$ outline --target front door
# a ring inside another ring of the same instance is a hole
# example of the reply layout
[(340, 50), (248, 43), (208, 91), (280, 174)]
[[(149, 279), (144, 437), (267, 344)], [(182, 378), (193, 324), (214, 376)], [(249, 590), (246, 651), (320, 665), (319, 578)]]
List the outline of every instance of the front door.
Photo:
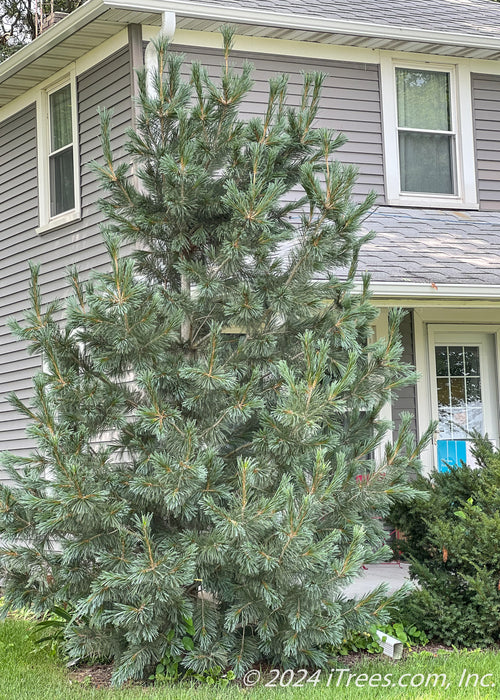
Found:
[(431, 361), (431, 370), (433, 374), (433, 401), (434, 415), (438, 422), (438, 432), (436, 444), (436, 463), (440, 471), (447, 470), (447, 464), (456, 465), (462, 461), (470, 465), (474, 463), (470, 450), (472, 430), (487, 435), (496, 442), (498, 437), (497, 384), (494, 357), (494, 335), (486, 333), (466, 332), (448, 332), (439, 330), (432, 334)]

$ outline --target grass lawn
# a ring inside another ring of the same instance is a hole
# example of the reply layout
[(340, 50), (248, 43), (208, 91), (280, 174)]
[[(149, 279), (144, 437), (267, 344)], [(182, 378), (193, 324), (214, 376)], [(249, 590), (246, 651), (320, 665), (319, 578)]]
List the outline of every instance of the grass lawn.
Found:
[[(296, 700), (340, 697), (344, 700), (399, 698), (414, 700), (425, 698), (448, 699), (476, 698), (480, 700), (492, 700), (500, 697), (500, 653), (486, 652), (459, 652), (434, 655), (429, 652), (410, 655), (405, 661), (396, 663), (376, 657), (354, 667), (348, 673), (355, 674), (347, 685), (347, 672), (339, 679), (339, 672), (334, 673), (327, 688), (328, 673), (324, 672), (322, 680), (318, 684), (303, 682), (303, 687), (267, 688), (259, 685), (251, 690), (234, 686), (224, 689), (184, 686), (153, 688), (129, 688), (121, 690), (95, 689), (71, 680), (63, 664), (44, 650), (36, 649), (29, 637), (30, 622), (10, 619), (0, 624), (0, 700), (65, 700), (70, 699), (135, 700), (139, 699), (190, 700), (235, 700), (245, 698), (252, 700), (265, 700), (280, 697)], [(446, 674), (446, 679), (440, 678), (435, 681), (429, 674)], [(478, 680), (473, 676), (465, 688), (465, 680), (469, 674), (478, 674)], [(375, 687), (368, 687), (369, 677)], [(339, 670), (344, 665), (340, 662), (336, 666)], [(461, 688), (459, 683), (465, 669)], [(399, 679), (406, 687), (398, 686)], [(412, 680), (417, 687), (409, 687)], [(301, 682), (297, 675), (293, 681)], [(384, 681), (386, 674), (393, 675)], [(448, 687), (441, 687), (445, 681)], [(479, 685), (482, 678), (484, 686)], [(395, 685), (382, 687), (390, 683)]]

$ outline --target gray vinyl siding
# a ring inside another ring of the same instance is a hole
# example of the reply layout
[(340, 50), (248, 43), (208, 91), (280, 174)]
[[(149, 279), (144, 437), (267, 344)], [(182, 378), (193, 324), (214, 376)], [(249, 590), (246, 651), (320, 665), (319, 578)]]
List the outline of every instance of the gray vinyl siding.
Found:
[[(383, 154), (379, 72), (378, 65), (272, 56), (239, 52), (233, 52), (233, 63), (238, 66), (247, 58), (254, 66), (253, 78), (254, 84), (249, 96), (243, 103), (241, 113), (247, 118), (263, 113), (267, 102), (269, 77), (285, 73), (289, 75), (288, 90), (288, 104), (297, 106), (299, 102), (304, 72), (320, 71), (328, 74), (324, 84), (320, 109), (316, 126), (331, 128), (344, 133), (350, 141), (338, 151), (338, 158), (344, 163), (353, 164), (359, 168), (359, 176), (354, 192), (355, 196), (365, 196), (372, 188), (379, 195), (378, 204), (383, 203), (384, 193)], [(221, 53), (215, 50), (178, 47), (186, 57), (185, 76), (191, 62), (197, 60), (208, 67), (210, 77), (215, 78), (220, 75)]]
[[(412, 426), (413, 433), (417, 434), (417, 411), (416, 388), (414, 385), (405, 387), (398, 392), (398, 396), (394, 399), (392, 407), (392, 420), (394, 421), (396, 432), (401, 424), (400, 415), (403, 412), (409, 412), (413, 415)], [(402, 338), (403, 350), (403, 361), (415, 365), (414, 342), (413, 319), (413, 312), (409, 310), (403, 320), (400, 329)]]
[[(11, 391), (15, 391), (21, 399), (27, 399), (31, 394), (31, 377), (39, 364), (38, 358), (27, 356), (24, 344), (14, 339), (6, 323), (8, 317), (26, 306), (28, 275), (26, 271), (26, 262), (30, 254), (25, 249), (26, 241), (35, 237), (34, 230), (38, 224), (37, 198), (38, 194), (36, 136), (36, 108), (34, 104), (0, 124), (0, 235), (2, 254), (0, 260), (0, 448), (25, 453), (30, 444), (24, 432), (25, 422), (6, 402), (6, 395)], [(25, 260), (23, 270), (19, 272), (17, 262), (23, 256)], [(0, 481), (5, 480), (5, 475), (0, 470)], [(11, 265), (16, 266), (16, 271), (11, 270)], [(20, 293), (20, 287), (24, 287), (24, 293)]]
[[(131, 121), (130, 73), (128, 49), (124, 49), (77, 78), (82, 220), (42, 234), (34, 233), (38, 223), (38, 201), (36, 127), (36, 112), (34, 104), (0, 124), (0, 241), (2, 252), (0, 264), (0, 449), (26, 454), (32, 446), (25, 433), (25, 420), (7, 404), (5, 395), (14, 390), (22, 400), (32, 396), (32, 377), (41, 365), (40, 358), (28, 355), (23, 344), (12, 337), (6, 323), (9, 316), (21, 320), (28, 305), (29, 259), (41, 263), (41, 289), (45, 301), (66, 296), (69, 290), (66, 279), (66, 267), (76, 263), (85, 280), (90, 270), (106, 269), (108, 263), (98, 227), (102, 217), (96, 203), (102, 195), (96, 177), (87, 167), (92, 160), (101, 158), (98, 106), (113, 109), (112, 143), (115, 156), (118, 160), (124, 155), (125, 131)], [(0, 471), (0, 481), (6, 478)]]
[(477, 180), (480, 208), (484, 210), (500, 210), (500, 170), (499, 166), (500, 158), (500, 76), (472, 74), (472, 87), (477, 167)]

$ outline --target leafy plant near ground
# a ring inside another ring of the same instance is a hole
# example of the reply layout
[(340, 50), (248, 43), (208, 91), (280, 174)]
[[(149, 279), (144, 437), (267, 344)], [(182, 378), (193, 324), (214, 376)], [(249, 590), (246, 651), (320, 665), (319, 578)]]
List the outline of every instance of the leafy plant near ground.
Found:
[(394, 622), (394, 623), (371, 625), (369, 631), (359, 632), (354, 632), (344, 639), (342, 644), (330, 650), (333, 655), (337, 654), (343, 656), (361, 651), (371, 654), (381, 654), (383, 650), (376, 632), (378, 630), (398, 639), (403, 643), (406, 648), (410, 649), (416, 646), (425, 646), (429, 640), (426, 634), (414, 625), (406, 625), (401, 622)]
[(194, 681), (201, 684), (212, 685), (223, 688), (236, 679), (234, 672), (230, 670), (226, 672), (219, 666), (214, 666), (200, 673), (182, 667), (182, 656), (174, 656), (166, 655), (157, 666), (154, 673), (148, 678), (158, 685), (185, 682), (191, 683)]
[(329, 648), (329, 653), (333, 656), (339, 655), (342, 656), (346, 656), (353, 653), (364, 652), (371, 654), (377, 654), (382, 653), (382, 648), (371, 632), (366, 631), (364, 632), (354, 632), (347, 636), (340, 645)]
[[(224, 30), (224, 54), (218, 82), (195, 62), (188, 81), (182, 80), (182, 58), (160, 41), (156, 75), (140, 74), (141, 106), (137, 132), (130, 132), (127, 149), (136, 177), (131, 178), (128, 164), (114, 165), (107, 114), (103, 115), (104, 158), (95, 166), (103, 185), (104, 237), (111, 265), (85, 285), (72, 270), (73, 297), (65, 307), (66, 324), (60, 324), (59, 303), (43, 306), (33, 267), (32, 306), (25, 322), (12, 325), (34, 354), (44, 352), (44, 371), (36, 376), (33, 403), (12, 396), (12, 403), (28, 418), (37, 449), (29, 456), (5, 455), (3, 462), (15, 486), (0, 486), (0, 535), (6, 609), (31, 604), (40, 612), (69, 602), (76, 611), (64, 629), (65, 650), (73, 659), (106, 657), (115, 660), (114, 684), (149, 676), (163, 659), (201, 675), (220, 666), (240, 674), (259, 661), (289, 668), (326, 665), (325, 644), (336, 645), (350, 632), (388, 617), (384, 591), (376, 589), (355, 606), (341, 593), (365, 564), (389, 557), (381, 521), (396, 500), (408, 501), (416, 494), (408, 476), (419, 467), (419, 449), (410, 430), (411, 416), (404, 417), (402, 431), (378, 462), (370, 456), (385, 438), (388, 425), (379, 412), (397, 389), (414, 381), (414, 371), (401, 360), (398, 311), (391, 312), (387, 338), (370, 343), (376, 310), (371, 303), (368, 280), (356, 287), (358, 253), (366, 237), (361, 228), (375, 196), (356, 203), (351, 196), (357, 173), (334, 158), (345, 139), (331, 130), (314, 128), (324, 75), (306, 73), (301, 97), (288, 96), (286, 76), (271, 78), (266, 113), (245, 122), (238, 112), (252, 85), (250, 66), (230, 67), (231, 30)], [(134, 257), (121, 257), (120, 242), (133, 242)], [(186, 619), (192, 619), (194, 633), (186, 635)]]
[(378, 627), (379, 630), (387, 634), (396, 638), (403, 643), (406, 648), (410, 649), (416, 646), (425, 646), (429, 641), (429, 639), (424, 631), (418, 628), (413, 624), (406, 624), (402, 622), (396, 622), (386, 625), (383, 624)]
[[(168, 652), (156, 666), (154, 674), (150, 675), (149, 680), (155, 681), (155, 684), (165, 684), (176, 683), (182, 681), (191, 682), (195, 681), (207, 685), (216, 685), (220, 687), (225, 687), (236, 678), (235, 673), (229, 669), (226, 673), (222, 667), (216, 665), (197, 673), (183, 664), (183, 660), (186, 654), (193, 651), (195, 647), (195, 639), (196, 631), (192, 619), (184, 618), (184, 635), (181, 640), (183, 649), (175, 653)], [(168, 642), (173, 642), (174, 635), (173, 630), (167, 636)]]
[(406, 539), (398, 541), (398, 547), (411, 559), (410, 574), (418, 579), (421, 589), (414, 592), (402, 605), (402, 614), (405, 619), (412, 620), (430, 636), (449, 645), (487, 645), (500, 641), (500, 498), (500, 454), (486, 438), (476, 435), (472, 452), (480, 468), (476, 469), (463, 465), (451, 468), (446, 472), (434, 472), (429, 478), (419, 477), (415, 486), (429, 495), (428, 501), (418, 501), (406, 508), (394, 507), (391, 517), (392, 522), (405, 533)]
[(69, 604), (64, 607), (58, 606), (54, 606), (35, 623), (33, 631), (33, 638), (38, 645), (50, 647), (52, 650), (56, 650), (64, 640), (64, 633), (66, 628), (72, 621), (74, 610)]

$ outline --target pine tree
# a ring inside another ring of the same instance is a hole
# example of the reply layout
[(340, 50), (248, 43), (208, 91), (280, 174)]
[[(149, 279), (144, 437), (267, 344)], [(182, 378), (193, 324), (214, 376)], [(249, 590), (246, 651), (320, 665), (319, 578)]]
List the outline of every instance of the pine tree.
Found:
[[(158, 41), (158, 65), (151, 92), (145, 72), (140, 73), (140, 115), (136, 132), (129, 132), (128, 152), (135, 169), (114, 164), (109, 140), (110, 114), (102, 113), (104, 162), (93, 165), (103, 184), (104, 239), (110, 258), (110, 271), (82, 284), (75, 269), (69, 273), (75, 295), (64, 305), (65, 323), (57, 322), (60, 304), (42, 305), (37, 267), (33, 265), (32, 306), (24, 324), (13, 323), (14, 331), (44, 358), (44, 369), (35, 377), (35, 398), (29, 406), (12, 396), (13, 404), (27, 416), (37, 448), (27, 459), (7, 453), (3, 461), (16, 485), (2, 488), (0, 514), (5, 609), (28, 604), (41, 611), (66, 603), (75, 614), (66, 630), (66, 649), (71, 657), (113, 657), (115, 683), (146, 674), (165, 654), (183, 654), (183, 667), (201, 671), (217, 664), (240, 673), (259, 660), (296, 667), (325, 665), (328, 645), (388, 614), (381, 588), (356, 603), (342, 595), (343, 588), (359, 575), (362, 564), (388, 558), (381, 519), (395, 501), (414, 497), (407, 476), (419, 468), (418, 449), (405, 416), (401, 433), (378, 462), (372, 456), (389, 428), (379, 412), (397, 389), (415, 380), (411, 368), (401, 361), (398, 311), (391, 312), (388, 337), (372, 343), (372, 326), (378, 312), (370, 301), (368, 278), (359, 290), (354, 284), (359, 248), (369, 238), (359, 232), (375, 196), (355, 204), (351, 195), (357, 172), (334, 158), (345, 137), (314, 126), (324, 75), (304, 73), (300, 106), (288, 107), (286, 75), (270, 79), (266, 114), (243, 121), (239, 107), (251, 88), (251, 65), (236, 69), (230, 65), (231, 30), (223, 29), (224, 58), (219, 81), (210, 80), (206, 69), (194, 62), (188, 82), (182, 80), (182, 58)], [(122, 241), (133, 242), (136, 252), (131, 258), (119, 254)]]

